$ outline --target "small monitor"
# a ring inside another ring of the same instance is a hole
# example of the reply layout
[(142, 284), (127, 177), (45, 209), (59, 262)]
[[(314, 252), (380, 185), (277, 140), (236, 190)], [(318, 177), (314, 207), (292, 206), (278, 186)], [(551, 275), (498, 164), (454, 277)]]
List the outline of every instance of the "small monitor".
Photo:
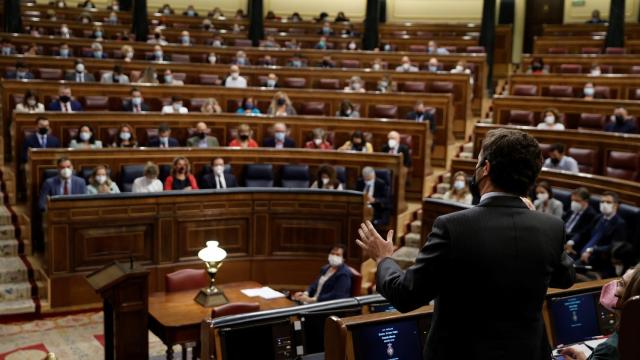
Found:
[(261, 354), (261, 359), (272, 360), (288, 360), (296, 357), (292, 326), (289, 318), (273, 320), (227, 327), (219, 330), (221, 341), (221, 348), (224, 360), (243, 359), (247, 359), (254, 358), (256, 354)]
[(394, 312), (397, 311), (390, 303), (384, 302), (386, 303), (379, 303), (371, 304), (369, 305), (369, 309), (370, 313), (390, 312)]
[(589, 340), (595, 336), (608, 335), (613, 331), (615, 323), (613, 314), (602, 307), (599, 303), (600, 292), (596, 291), (564, 297), (551, 299), (550, 304), (551, 315), (554, 332), (555, 345), (563, 344), (567, 345)]
[(406, 318), (360, 325), (352, 329), (353, 339), (353, 349), (356, 360), (411, 360), (413, 359), (418, 360), (422, 359), (422, 351), (424, 339), (420, 323), (418, 318)]

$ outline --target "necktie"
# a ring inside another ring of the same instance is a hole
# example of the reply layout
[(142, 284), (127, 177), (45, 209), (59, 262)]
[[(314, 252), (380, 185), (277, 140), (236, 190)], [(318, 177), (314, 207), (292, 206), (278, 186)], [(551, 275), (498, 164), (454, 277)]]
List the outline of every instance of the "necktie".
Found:
[(369, 194), (369, 193), (371, 186), (368, 184), (366, 184), (364, 189), (364, 193)]
[(141, 109), (140, 105), (136, 105), (135, 108), (135, 112), (139, 112), (137, 113), (141, 112)]
[(65, 178), (64, 183), (63, 195), (69, 195), (69, 191), (68, 184), (69, 186), (69, 181), (70, 180), (66, 179)]
[(579, 213), (576, 212), (572, 214), (572, 215), (568, 222), (566, 224), (566, 232), (570, 233), (575, 225), (579, 217)]
[(42, 148), (46, 148), (47, 146), (47, 142), (46, 135), (43, 135), (42, 138), (42, 143), (41, 141)]

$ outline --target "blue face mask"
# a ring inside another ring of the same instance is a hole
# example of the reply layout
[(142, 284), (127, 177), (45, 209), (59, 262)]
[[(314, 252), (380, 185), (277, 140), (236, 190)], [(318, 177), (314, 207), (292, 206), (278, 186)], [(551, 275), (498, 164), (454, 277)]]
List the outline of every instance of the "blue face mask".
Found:
[(6, 56), (11, 54), (12, 50), (12, 48), (10, 47), (2, 47), (2, 55)]
[(164, 78), (165, 83), (171, 83), (173, 82), (173, 78), (172, 75), (165, 75)]
[(182, 36), (181, 39), (182, 44), (188, 44), (190, 43), (190, 39), (189, 36)]
[(65, 58), (69, 57), (69, 49), (60, 49), (60, 56)]
[(275, 134), (275, 138), (276, 140), (281, 142), (285, 140), (285, 133), (283, 132), (276, 132)]
[(155, 51), (154, 54), (157, 59), (162, 59), (163, 55), (163, 52), (159, 51)]
[(103, 56), (103, 52), (101, 51), (95, 51), (94, 53), (94, 57), (98, 59), (101, 59)]
[(96, 38), (102, 38), (103, 34), (103, 32), (101, 31), (96, 31), (94, 34)]

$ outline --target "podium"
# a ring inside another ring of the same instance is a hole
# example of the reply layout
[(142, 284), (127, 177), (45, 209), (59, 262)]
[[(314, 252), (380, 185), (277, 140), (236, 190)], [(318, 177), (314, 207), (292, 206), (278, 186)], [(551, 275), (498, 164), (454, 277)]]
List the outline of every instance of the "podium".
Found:
[(148, 359), (148, 279), (149, 271), (142, 268), (132, 266), (125, 266), (116, 262), (86, 276), (88, 283), (103, 297), (104, 311), (104, 322), (105, 360), (124, 359)]

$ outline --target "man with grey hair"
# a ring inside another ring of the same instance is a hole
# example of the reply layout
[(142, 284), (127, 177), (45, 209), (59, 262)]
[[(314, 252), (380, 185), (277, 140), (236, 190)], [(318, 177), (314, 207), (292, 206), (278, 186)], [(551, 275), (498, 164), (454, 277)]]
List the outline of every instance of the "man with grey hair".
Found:
[(396, 131), (390, 131), (388, 134), (388, 140), (386, 144), (382, 148), (382, 153), (397, 154), (401, 153), (403, 156), (403, 164), (405, 168), (410, 168), (412, 165), (412, 161), (410, 151), (407, 145), (400, 143), (401, 138), (400, 134)]
[(236, 65), (230, 65), (230, 75), (225, 79), (224, 86), (230, 88), (247, 88), (247, 81), (244, 77), (240, 76), (240, 68)]
[(373, 223), (376, 227), (388, 224), (390, 213), (389, 190), (387, 184), (382, 180), (377, 178), (375, 170), (371, 167), (367, 166), (362, 169), (362, 178), (357, 181), (356, 191), (362, 191), (369, 206), (373, 208)]

